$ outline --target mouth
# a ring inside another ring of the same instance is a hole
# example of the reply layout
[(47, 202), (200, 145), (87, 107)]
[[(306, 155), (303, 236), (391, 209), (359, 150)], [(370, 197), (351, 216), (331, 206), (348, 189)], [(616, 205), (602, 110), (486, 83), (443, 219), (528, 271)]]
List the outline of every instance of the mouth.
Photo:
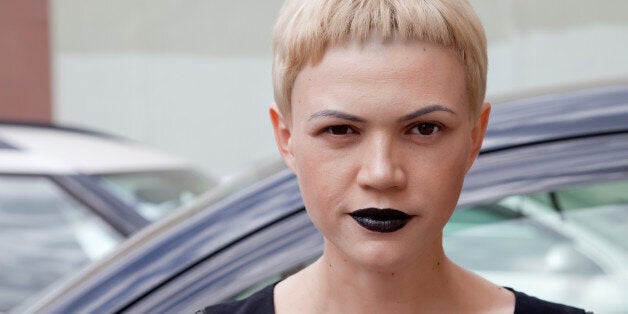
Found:
[(366, 208), (354, 211), (350, 215), (358, 224), (368, 230), (383, 233), (389, 233), (397, 231), (404, 227), (413, 217), (401, 211), (393, 209)]

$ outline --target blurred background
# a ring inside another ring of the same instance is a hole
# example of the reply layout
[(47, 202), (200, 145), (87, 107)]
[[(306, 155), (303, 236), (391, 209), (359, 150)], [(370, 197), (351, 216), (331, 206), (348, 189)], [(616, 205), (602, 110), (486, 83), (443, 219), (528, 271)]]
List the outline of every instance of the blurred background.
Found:
[[(271, 81), (271, 31), (282, 0), (190, 0), (186, 1), (168, 0), (0, 0), (0, 119), (52, 122), (95, 129), (145, 142), (188, 158), (214, 177), (224, 179), (277, 155), (266, 109), (273, 100)], [(550, 90), (569, 85), (583, 85), (622, 80), (628, 76), (628, 2), (621, 0), (554, 0), (471, 0), (484, 24), (489, 42), (489, 61), (488, 100), (515, 93), (520, 95), (536, 90)]]

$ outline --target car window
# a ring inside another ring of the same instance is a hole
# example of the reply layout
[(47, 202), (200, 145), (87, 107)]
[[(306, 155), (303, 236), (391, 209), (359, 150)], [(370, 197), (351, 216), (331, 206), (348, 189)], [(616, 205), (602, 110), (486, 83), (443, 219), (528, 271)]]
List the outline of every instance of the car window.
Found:
[(99, 258), (110, 251), (122, 240), (122, 236), (80, 203), (76, 201), (46, 177), (32, 176), (0, 175), (0, 253), (0, 312), (7, 311), (64, 276), (74, 273), (91, 261)]
[(628, 231), (625, 227), (628, 220), (628, 181), (618, 181), (586, 185), (568, 189), (507, 197), (495, 203), (455, 211), (445, 229), (444, 245), (449, 256), (464, 267), (478, 271), (536, 272), (540, 273), (594, 275), (612, 271), (612, 265), (599, 254), (599, 250), (624, 254), (628, 252), (628, 246), (624, 240), (628, 237)]
[[(447, 233), (444, 238), (444, 245), (447, 255), (454, 261), (464, 267), (476, 271), (533, 273), (575, 273), (596, 274), (601, 273), (600, 268), (577, 248), (571, 239), (531, 218), (525, 218), (516, 218), (495, 222), (489, 222)], [(477, 209), (470, 209), (468, 215)]]
[(628, 180), (607, 182), (588, 185), (547, 193), (536, 194), (531, 196), (557, 211), (561, 214), (564, 219), (576, 225), (587, 233), (592, 235), (628, 254), (628, 242), (624, 240), (628, 238), (628, 203)]
[(608, 205), (624, 205), (628, 204), (628, 181), (618, 181), (614, 182), (607, 182), (579, 187), (556, 192), (558, 196), (560, 205), (562, 208), (567, 210), (582, 209), (605, 206)]
[(105, 174), (96, 176), (104, 188), (123, 200), (132, 207), (137, 209), (139, 214), (151, 222), (166, 216), (188, 203), (215, 185), (212, 181), (196, 171), (190, 170), (168, 170), (166, 171), (158, 171), (127, 173)]

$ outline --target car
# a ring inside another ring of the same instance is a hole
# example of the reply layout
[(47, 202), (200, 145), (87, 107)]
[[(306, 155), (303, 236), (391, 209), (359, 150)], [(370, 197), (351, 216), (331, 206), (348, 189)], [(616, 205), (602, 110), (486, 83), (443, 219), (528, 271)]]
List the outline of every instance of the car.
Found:
[(72, 274), (88, 263), (105, 255), (125, 239), (156, 220), (166, 216), (185, 203), (214, 186), (214, 181), (193, 166), (190, 162), (134, 141), (89, 130), (49, 124), (22, 123), (2, 121), (0, 125), (0, 252), (0, 312), (9, 310), (25, 299), (68, 274)]
[[(501, 285), (512, 287), (551, 301), (565, 303), (602, 313), (619, 313), (628, 308), (628, 247), (625, 240), (628, 236), (628, 100), (628, 83), (519, 99), (495, 105), (483, 147), (475, 164), (467, 175), (457, 209), (444, 230), (444, 244), (447, 254), (457, 263)], [(179, 214), (150, 226), (129, 240), (117, 250), (76, 277), (32, 300), (31, 306), (20, 309), (29, 313), (73, 313), (77, 312), (154, 313), (193, 312), (208, 305), (244, 297), (297, 271), (322, 254), (322, 238), (310, 221), (304, 208), (296, 178), (290, 171), (282, 169), (263, 179), (251, 179), (218, 188)]]

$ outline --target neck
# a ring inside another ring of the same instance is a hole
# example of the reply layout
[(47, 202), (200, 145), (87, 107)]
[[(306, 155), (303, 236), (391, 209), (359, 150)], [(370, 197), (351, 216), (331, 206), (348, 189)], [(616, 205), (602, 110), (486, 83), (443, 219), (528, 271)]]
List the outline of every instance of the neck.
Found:
[(402, 313), (407, 312), (415, 312), (419, 309), (430, 309), (440, 301), (438, 296), (451, 295), (451, 278), (457, 267), (445, 257), (440, 236), (426, 251), (421, 257), (394, 265), (378, 266), (366, 266), (355, 263), (348, 258), (339, 254), (330, 244), (326, 244), (324, 254), (312, 267), (312, 273), (316, 274), (314, 284), (330, 308), (330, 313), (340, 309), (363, 309), (359, 313), (375, 312), (379, 313), (388, 312)]
[(275, 290), (275, 299), (276, 313), (459, 313), (512, 313), (514, 306), (514, 294), (491, 283), (457, 266), (444, 255), (440, 236), (419, 255), (407, 258), (411, 262), (395, 263), (388, 260), (387, 264), (374, 262), (375, 265), (366, 265), (352, 261), (348, 256), (344, 256), (327, 242), (323, 256), (313, 264), (278, 284)]

